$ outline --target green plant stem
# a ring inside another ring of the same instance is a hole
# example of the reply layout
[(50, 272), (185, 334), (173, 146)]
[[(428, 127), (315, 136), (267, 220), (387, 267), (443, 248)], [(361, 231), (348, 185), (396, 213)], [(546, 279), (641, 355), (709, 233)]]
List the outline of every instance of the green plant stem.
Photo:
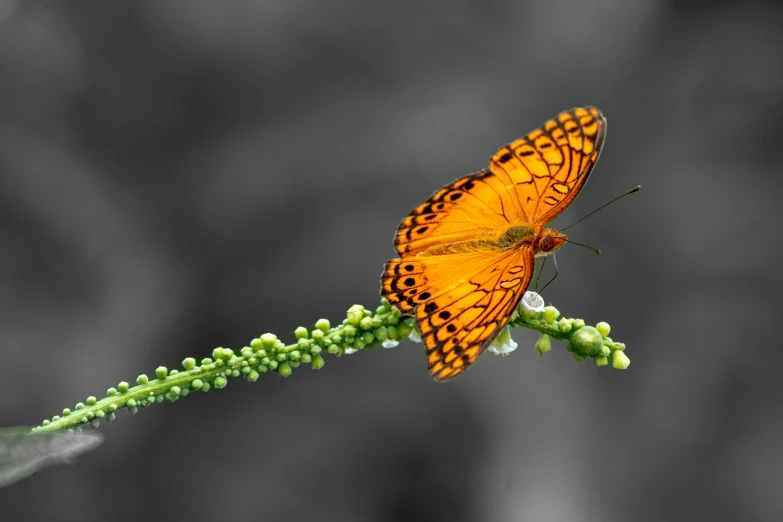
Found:
[[(413, 329), (411, 318), (406, 317), (384, 300), (374, 313), (359, 305), (352, 306), (340, 325), (332, 327), (326, 319), (319, 320), (312, 329), (296, 328), (296, 343), (287, 345), (272, 334), (264, 334), (237, 352), (227, 348), (215, 348), (211, 358), (205, 358), (198, 364), (194, 358), (184, 359), (182, 370), (170, 370), (159, 366), (153, 378), (141, 374), (132, 388), (126, 381), (108, 389), (104, 398), (88, 397), (84, 403), (78, 403), (73, 409), (65, 408), (62, 414), (46, 420), (39, 426), (32, 428), (32, 432), (52, 432), (75, 429), (89, 423), (96, 428), (101, 420), (113, 421), (116, 411), (125, 408), (131, 413), (156, 403), (176, 401), (192, 392), (224, 388), (231, 377), (242, 377), (254, 383), (263, 373), (274, 373), (286, 377), (300, 364), (308, 364), (314, 369), (320, 369), (324, 365), (323, 352), (338, 356), (381, 346), (392, 347), (409, 336)], [(580, 354), (577, 331), (585, 332), (584, 321), (577, 319), (557, 319), (559, 312), (548, 306), (545, 312), (534, 314), (516, 311), (509, 322), (509, 327), (527, 327), (553, 338), (569, 341), (569, 349), (578, 360), (591, 356), (599, 366), (608, 364), (608, 357), (613, 357), (615, 368), (625, 368), (631, 362), (621, 353), (625, 346), (602, 334), (597, 336), (598, 342), (590, 353)]]

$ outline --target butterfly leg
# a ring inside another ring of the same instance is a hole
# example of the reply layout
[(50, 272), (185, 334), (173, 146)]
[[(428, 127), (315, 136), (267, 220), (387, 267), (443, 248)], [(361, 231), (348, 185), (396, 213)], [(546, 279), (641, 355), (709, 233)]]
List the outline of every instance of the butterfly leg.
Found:
[(550, 284), (555, 280), (559, 273), (558, 267), (555, 254), (553, 252), (552, 256), (555, 268), (555, 274), (550, 281), (547, 282), (541, 290), (541, 291), (536, 293), (540, 293), (544, 291), (546, 287)]

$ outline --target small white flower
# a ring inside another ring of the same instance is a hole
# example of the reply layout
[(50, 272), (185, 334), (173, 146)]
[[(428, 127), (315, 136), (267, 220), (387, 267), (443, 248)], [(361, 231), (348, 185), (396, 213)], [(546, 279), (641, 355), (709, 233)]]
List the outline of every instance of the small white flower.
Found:
[(382, 342), (382, 347), (385, 348), (394, 348), (399, 345), (399, 342), (395, 340), (389, 339), (387, 339)]
[(410, 341), (418, 343), (422, 343), (421, 335), (417, 327), (414, 322), (411, 332), (408, 337)]
[(349, 355), (354, 353), (358, 351), (358, 349), (350, 348), (345, 348), (344, 350), (344, 354)]
[(521, 313), (525, 316), (529, 317), (535, 315), (544, 311), (544, 299), (538, 294), (536, 292), (526, 291), (520, 303)]
[(518, 345), (512, 338), (508, 327), (504, 327), (503, 331), (495, 339), (488, 349), (489, 351), (498, 355), (505, 356), (517, 349)]

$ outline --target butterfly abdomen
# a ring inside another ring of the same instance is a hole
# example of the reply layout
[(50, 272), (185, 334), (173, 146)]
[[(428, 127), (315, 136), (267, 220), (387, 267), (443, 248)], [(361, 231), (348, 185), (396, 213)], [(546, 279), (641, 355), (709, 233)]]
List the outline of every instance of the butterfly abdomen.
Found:
[(493, 251), (500, 251), (518, 248), (531, 247), (536, 237), (536, 232), (532, 227), (525, 225), (523, 226), (513, 226), (501, 233), (493, 235), (498, 239), (480, 239), (457, 241), (433, 246), (417, 254), (417, 256), (433, 256), (471, 253)]

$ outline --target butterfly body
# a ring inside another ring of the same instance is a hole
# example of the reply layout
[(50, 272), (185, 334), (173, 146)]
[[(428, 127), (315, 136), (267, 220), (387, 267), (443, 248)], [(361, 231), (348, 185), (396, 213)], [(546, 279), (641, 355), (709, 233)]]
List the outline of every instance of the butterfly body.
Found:
[(545, 225), (560, 213), (579, 193), (599, 155), (605, 136), (605, 120), (597, 108), (585, 107), (563, 112), (526, 136), (503, 147), (491, 158), (488, 169), (462, 178), (437, 191), (424, 203), (413, 210), (398, 227), (394, 245), (400, 257), (385, 264), (381, 294), (405, 314), (414, 316), (426, 348), (430, 373), (436, 380), (444, 381), (462, 373), (484, 352), (506, 324), (530, 282), (536, 259), (552, 254), (566, 242), (567, 236)]
[(518, 225), (514, 225), (503, 231), (496, 234), (497, 239), (481, 239), (465, 240), (433, 246), (415, 255), (422, 256), (447, 255), (473, 252), (488, 251), (502, 252), (517, 249), (528, 249), (534, 252), (534, 257), (544, 257), (554, 252), (567, 240), (567, 236), (553, 229), (546, 229), (534, 224), (524, 223)]

